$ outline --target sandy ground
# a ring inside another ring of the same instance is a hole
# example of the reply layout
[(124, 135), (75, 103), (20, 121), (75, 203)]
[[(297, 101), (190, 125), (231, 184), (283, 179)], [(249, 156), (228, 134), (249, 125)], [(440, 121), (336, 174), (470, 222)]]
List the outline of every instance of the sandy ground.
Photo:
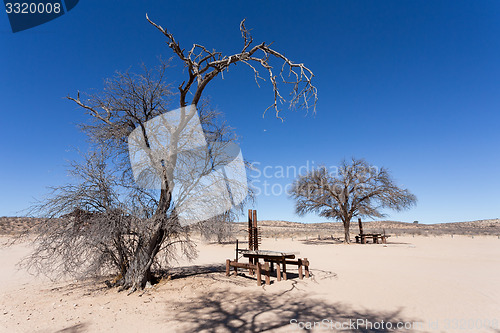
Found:
[[(295, 270), (289, 269), (290, 280), (278, 282), (272, 277), (272, 285), (257, 287), (255, 279), (247, 275), (226, 277), (222, 270), (225, 259), (234, 257), (234, 245), (198, 244), (199, 258), (193, 263), (181, 262), (179, 265), (185, 276), (160, 283), (142, 293), (137, 292), (129, 296), (114, 289), (106, 289), (102, 283), (67, 281), (54, 283), (46, 279), (36, 278), (16, 269), (16, 262), (29, 252), (29, 243), (0, 249), (0, 332), (293, 332), (308, 328), (316, 322), (316, 328), (306, 331), (387, 332), (500, 332), (500, 239), (496, 237), (447, 236), (443, 237), (392, 237), (388, 245), (368, 244), (343, 245), (327, 241), (279, 239), (263, 239), (262, 249), (300, 252), (297, 257), (307, 257), (311, 263), (312, 278), (299, 280)], [(404, 324), (408, 329), (396, 328)]]

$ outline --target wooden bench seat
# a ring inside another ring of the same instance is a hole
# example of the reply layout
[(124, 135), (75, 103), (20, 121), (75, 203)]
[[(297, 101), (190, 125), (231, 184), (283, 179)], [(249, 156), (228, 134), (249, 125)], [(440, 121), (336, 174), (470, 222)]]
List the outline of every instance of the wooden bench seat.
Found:
[(257, 284), (259, 287), (262, 283), (262, 279), (261, 275), (265, 273), (265, 284), (270, 286), (270, 272), (269, 263), (262, 264), (258, 262), (255, 264), (247, 263), (243, 263), (235, 261), (231, 261), (230, 259), (226, 259), (226, 276), (229, 276), (231, 267), (235, 268), (234, 269), (234, 275), (237, 275), (237, 269), (240, 268), (248, 269), (250, 271), (255, 271), (257, 276)]

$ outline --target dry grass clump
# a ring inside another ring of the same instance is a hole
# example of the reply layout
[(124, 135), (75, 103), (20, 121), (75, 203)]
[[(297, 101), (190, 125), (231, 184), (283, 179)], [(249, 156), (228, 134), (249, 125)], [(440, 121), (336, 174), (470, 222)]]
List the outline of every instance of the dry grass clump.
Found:
[(37, 218), (23, 217), (7, 217), (3, 216), (5, 217), (0, 217), (0, 235), (17, 235), (25, 231), (42, 219)]

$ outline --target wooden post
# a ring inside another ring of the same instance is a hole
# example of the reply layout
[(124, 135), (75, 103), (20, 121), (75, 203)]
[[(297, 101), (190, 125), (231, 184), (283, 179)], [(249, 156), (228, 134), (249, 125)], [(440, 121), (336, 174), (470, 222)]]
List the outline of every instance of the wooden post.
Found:
[(258, 261), (257, 264), (257, 285), (260, 286), (262, 281), (261, 280), (261, 265)]
[(298, 267), (299, 279), (302, 280), (303, 278), (302, 264), (303, 264), (301, 259), (298, 259)]
[(358, 223), (359, 227), (360, 235), (363, 235), (364, 234), (362, 224), (361, 218), (358, 218)]
[(253, 217), (251, 208), (248, 211), (248, 250), (253, 250), (253, 228), (252, 217)]
[(276, 264), (276, 269), (277, 281), (281, 281), (281, 273), (280, 264), (282, 263), (278, 262)]
[(226, 261), (226, 276), (229, 276), (230, 274), (230, 261), (228, 258)]
[(266, 285), (270, 285), (270, 271), (269, 262), (266, 262), (264, 265), (265, 272), (266, 276), (265, 277), (265, 281)]
[(286, 268), (286, 260), (284, 257), (282, 261), (283, 267), (283, 278), (286, 282), (287, 279)]
[(254, 250), (258, 250), (258, 238), (257, 219), (257, 210), (253, 210), (253, 217), (252, 221), (253, 225), (253, 234), (254, 238), (253, 243)]
[(307, 258), (304, 258), (303, 260), (305, 268), (305, 277), (308, 278), (309, 278), (309, 262)]
[(235, 257), (235, 261), (238, 262), (239, 250), (238, 238), (237, 240), (236, 238), (236, 250)]

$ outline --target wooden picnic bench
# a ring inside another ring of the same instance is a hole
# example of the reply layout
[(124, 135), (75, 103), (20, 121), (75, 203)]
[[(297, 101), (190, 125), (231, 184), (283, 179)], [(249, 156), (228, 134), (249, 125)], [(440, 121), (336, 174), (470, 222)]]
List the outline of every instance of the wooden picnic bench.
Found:
[(367, 242), (367, 238), (372, 238), (373, 242), (374, 243), (379, 244), (381, 243), (386, 244), (387, 242), (387, 238), (391, 236), (390, 235), (378, 234), (360, 234), (355, 236), (356, 242), (357, 243), (366, 244)]
[(258, 262), (256, 264), (248, 263), (241, 263), (236, 261), (232, 261), (229, 259), (226, 260), (226, 276), (230, 276), (230, 268), (233, 267), (234, 269), (234, 275), (237, 275), (237, 268), (243, 268), (251, 270), (255, 270), (257, 274), (257, 285), (260, 286), (262, 282), (262, 273), (266, 274), (265, 275), (265, 284), (268, 285), (270, 284), (270, 274), (269, 263), (262, 264)]
[[(264, 273), (266, 277), (266, 284), (270, 284), (270, 272), (274, 270), (274, 264), (276, 263), (277, 280), (281, 282), (282, 274), (284, 280), (287, 280), (286, 265), (294, 265), (298, 266), (299, 278), (302, 279), (304, 274), (303, 269), (305, 270), (305, 276), (309, 279), (309, 261), (305, 258), (299, 258), (295, 260), (295, 254), (290, 252), (284, 252), (264, 250), (259, 250), (259, 246), (261, 239), (259, 233), (259, 229), (257, 225), (257, 214), (256, 210), (249, 209), (248, 214), (248, 249), (240, 249), (238, 239), (236, 241), (236, 247), (235, 260), (226, 259), (226, 275), (230, 276), (231, 267), (235, 268), (233, 273), (237, 276), (238, 268), (248, 269), (251, 276), (257, 271), (257, 284), (261, 286), (261, 275)], [(241, 253), (243, 257), (248, 258), (249, 262), (245, 263), (238, 262)], [(258, 261), (263, 258), (264, 265)]]
[[(282, 275), (284, 280), (287, 280), (286, 265), (294, 265), (298, 266), (299, 279), (303, 279), (303, 266), (305, 271), (305, 275), (308, 279), (309, 275), (309, 262), (307, 258), (294, 260), (295, 258), (295, 254), (291, 253), (275, 251), (271, 251), (255, 250), (251, 251), (247, 250), (245, 251), (241, 251), (244, 257), (248, 257), (250, 262), (258, 262), (259, 259), (263, 259), (265, 262), (270, 263), (270, 268), (273, 272), (275, 262), (276, 264), (277, 281), (281, 281)], [(282, 271), (280, 268), (281, 265)]]

